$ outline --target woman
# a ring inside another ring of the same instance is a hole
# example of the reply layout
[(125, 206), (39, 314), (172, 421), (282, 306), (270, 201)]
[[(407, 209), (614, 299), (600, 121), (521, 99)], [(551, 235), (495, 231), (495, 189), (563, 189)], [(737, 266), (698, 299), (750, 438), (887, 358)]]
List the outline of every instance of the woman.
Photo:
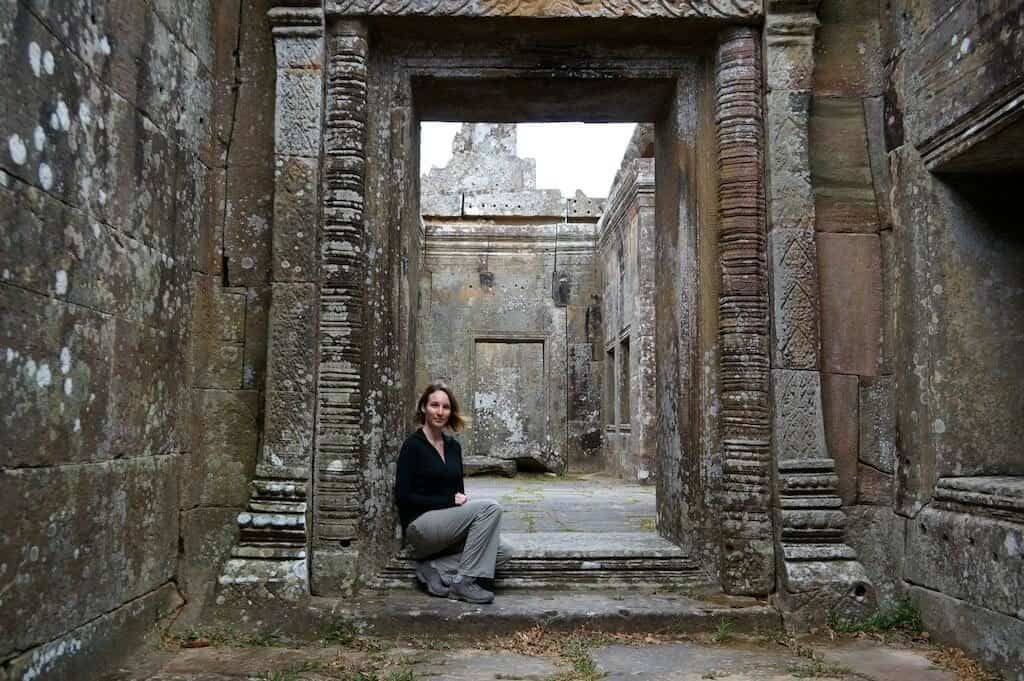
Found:
[(494, 501), (469, 499), (465, 493), (461, 449), (457, 440), (443, 432), (446, 428), (457, 432), (465, 424), (450, 388), (434, 382), (426, 388), (418, 400), (416, 418), (422, 427), (408, 437), (402, 447), (397, 465), (395, 493), (405, 538), (417, 560), (416, 575), (431, 595), (477, 603), (491, 603), (495, 595), (480, 585), (478, 580), (493, 578), (496, 566), (501, 567), (508, 561), (509, 550), (500, 540), (501, 507)]

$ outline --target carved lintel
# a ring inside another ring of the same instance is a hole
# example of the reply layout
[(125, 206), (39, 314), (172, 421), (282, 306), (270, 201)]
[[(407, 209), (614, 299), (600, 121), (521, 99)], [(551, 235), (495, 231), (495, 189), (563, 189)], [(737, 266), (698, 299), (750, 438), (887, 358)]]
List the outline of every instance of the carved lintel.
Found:
[(445, 16), (478, 17), (597, 18), (683, 18), (726, 21), (755, 20), (763, 15), (762, 0), (604, 0), (599, 3), (586, 0), (562, 0), (554, 2), (546, 0), (379, 0), (327, 0), (324, 7), (329, 14), (355, 16)]

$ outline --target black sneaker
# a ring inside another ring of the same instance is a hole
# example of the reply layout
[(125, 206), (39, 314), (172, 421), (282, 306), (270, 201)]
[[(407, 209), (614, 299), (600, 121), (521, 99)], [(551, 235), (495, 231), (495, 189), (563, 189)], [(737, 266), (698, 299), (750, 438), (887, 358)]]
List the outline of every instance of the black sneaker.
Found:
[(418, 581), (422, 584), (431, 595), (438, 597), (447, 597), (450, 591), (448, 586), (442, 581), (439, 571), (426, 562), (419, 562), (416, 568), (416, 574)]
[(461, 581), (453, 581), (449, 589), (449, 598), (455, 599), (476, 604), (487, 604), (493, 602), (494, 598), (494, 593), (482, 588), (473, 577), (463, 577)]

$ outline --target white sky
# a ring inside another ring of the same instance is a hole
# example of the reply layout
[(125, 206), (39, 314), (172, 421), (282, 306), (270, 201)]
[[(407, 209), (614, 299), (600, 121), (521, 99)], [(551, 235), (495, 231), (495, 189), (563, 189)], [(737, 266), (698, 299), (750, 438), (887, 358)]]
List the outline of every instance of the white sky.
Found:
[[(634, 124), (535, 123), (529, 124), (519, 123), (517, 133), (519, 157), (536, 159), (537, 187), (543, 189), (560, 189), (564, 195), (572, 196), (579, 187), (588, 197), (606, 197), (634, 128)], [(452, 140), (462, 123), (423, 122), (421, 126), (421, 173), (425, 173), (433, 166), (442, 167), (450, 161)]]

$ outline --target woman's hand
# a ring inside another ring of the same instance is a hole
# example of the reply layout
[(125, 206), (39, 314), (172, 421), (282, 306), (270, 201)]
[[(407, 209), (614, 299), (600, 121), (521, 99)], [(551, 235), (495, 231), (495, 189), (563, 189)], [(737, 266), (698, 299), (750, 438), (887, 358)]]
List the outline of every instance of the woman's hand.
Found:
[(456, 493), (454, 496), (454, 502), (456, 506), (460, 506), (464, 504), (467, 500), (467, 495), (460, 493)]

